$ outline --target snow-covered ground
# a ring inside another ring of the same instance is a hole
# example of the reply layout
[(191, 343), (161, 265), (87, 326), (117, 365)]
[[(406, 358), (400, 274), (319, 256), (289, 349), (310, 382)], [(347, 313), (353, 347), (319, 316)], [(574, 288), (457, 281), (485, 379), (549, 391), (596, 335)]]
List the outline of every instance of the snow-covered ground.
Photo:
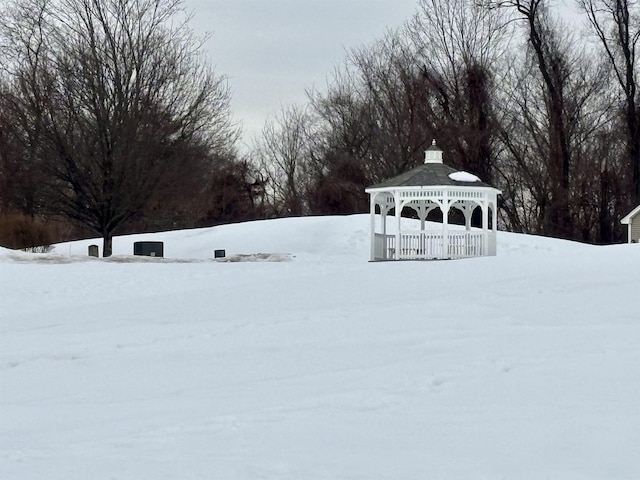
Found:
[[(58, 245), (53, 254), (39, 255), (0, 250), (0, 480), (318, 479), (529, 479), (533, 480), (640, 479), (640, 244), (600, 247), (499, 232), (497, 257), (433, 262), (368, 262), (368, 219), (367, 215), (270, 220), (205, 229), (115, 238), (113, 261), (86, 257), (88, 241)], [(134, 240), (163, 240), (166, 259), (131, 258)], [(228, 257), (255, 261), (213, 262), (213, 249), (226, 249)]]

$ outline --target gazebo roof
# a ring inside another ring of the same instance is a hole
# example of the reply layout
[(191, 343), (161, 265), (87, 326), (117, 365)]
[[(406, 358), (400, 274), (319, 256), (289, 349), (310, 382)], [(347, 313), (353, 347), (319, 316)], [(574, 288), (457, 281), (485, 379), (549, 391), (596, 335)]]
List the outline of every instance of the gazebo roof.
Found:
[(425, 159), (423, 164), (409, 171), (369, 187), (365, 191), (398, 187), (446, 187), (450, 186), (459, 187), (471, 187), (489, 189), (494, 188), (483, 182), (476, 176), (467, 172), (459, 171), (444, 164), (442, 158), (443, 152), (437, 145), (434, 139), (432, 144), (425, 152)]
[(417, 167), (394, 177), (368, 187), (366, 190), (393, 187), (450, 186), (479, 187), (492, 188), (491, 186), (481, 181), (463, 181), (452, 179), (450, 175), (460, 171), (442, 163), (425, 163)]

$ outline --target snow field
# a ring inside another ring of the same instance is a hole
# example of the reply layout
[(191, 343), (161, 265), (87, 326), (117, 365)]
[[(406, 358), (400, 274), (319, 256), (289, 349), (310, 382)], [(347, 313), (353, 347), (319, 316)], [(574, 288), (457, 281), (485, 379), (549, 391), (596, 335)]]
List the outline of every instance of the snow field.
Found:
[[(133, 240), (165, 240), (165, 254), (176, 261), (116, 262), (85, 258), (88, 241), (61, 245), (48, 257), (0, 251), (0, 478), (8, 480), (51, 479), (426, 479), (630, 479), (640, 477), (640, 323), (637, 299), (640, 288), (640, 248), (634, 245), (599, 247), (499, 232), (497, 257), (437, 262), (368, 262), (368, 215), (264, 221), (189, 231), (119, 238), (114, 242), (115, 255), (128, 258)], [(227, 255), (265, 253), (286, 254), (287, 261), (222, 263), (209, 261), (214, 248), (227, 248)]]

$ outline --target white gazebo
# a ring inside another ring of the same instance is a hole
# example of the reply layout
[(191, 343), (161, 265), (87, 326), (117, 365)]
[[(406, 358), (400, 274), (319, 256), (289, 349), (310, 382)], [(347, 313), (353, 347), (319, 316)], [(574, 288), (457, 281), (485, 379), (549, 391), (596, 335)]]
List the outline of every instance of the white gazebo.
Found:
[[(442, 150), (434, 142), (426, 151), (424, 164), (398, 176), (369, 187), (365, 190), (370, 196), (371, 232), (371, 261), (388, 260), (449, 259), (496, 255), (497, 207), (497, 196), (500, 191), (481, 181), (475, 175), (443, 165)], [(419, 227), (408, 228), (408, 222), (403, 222), (401, 214), (405, 207), (412, 208), (419, 220)], [(431, 212), (441, 210), (442, 224), (435, 228), (428, 227), (427, 218)], [(453, 210), (459, 210), (464, 218), (464, 226), (451, 224), (449, 217)], [(481, 225), (472, 228), (472, 217), (477, 208), (481, 213)]]

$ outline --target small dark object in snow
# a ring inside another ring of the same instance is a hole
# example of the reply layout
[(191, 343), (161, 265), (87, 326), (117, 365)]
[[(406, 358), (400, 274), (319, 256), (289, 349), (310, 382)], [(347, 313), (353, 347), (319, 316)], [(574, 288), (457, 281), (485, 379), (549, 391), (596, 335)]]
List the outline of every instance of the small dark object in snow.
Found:
[(134, 255), (146, 256), (157, 257), (163, 257), (163, 242), (157, 241), (141, 241), (137, 242), (134, 242)]

